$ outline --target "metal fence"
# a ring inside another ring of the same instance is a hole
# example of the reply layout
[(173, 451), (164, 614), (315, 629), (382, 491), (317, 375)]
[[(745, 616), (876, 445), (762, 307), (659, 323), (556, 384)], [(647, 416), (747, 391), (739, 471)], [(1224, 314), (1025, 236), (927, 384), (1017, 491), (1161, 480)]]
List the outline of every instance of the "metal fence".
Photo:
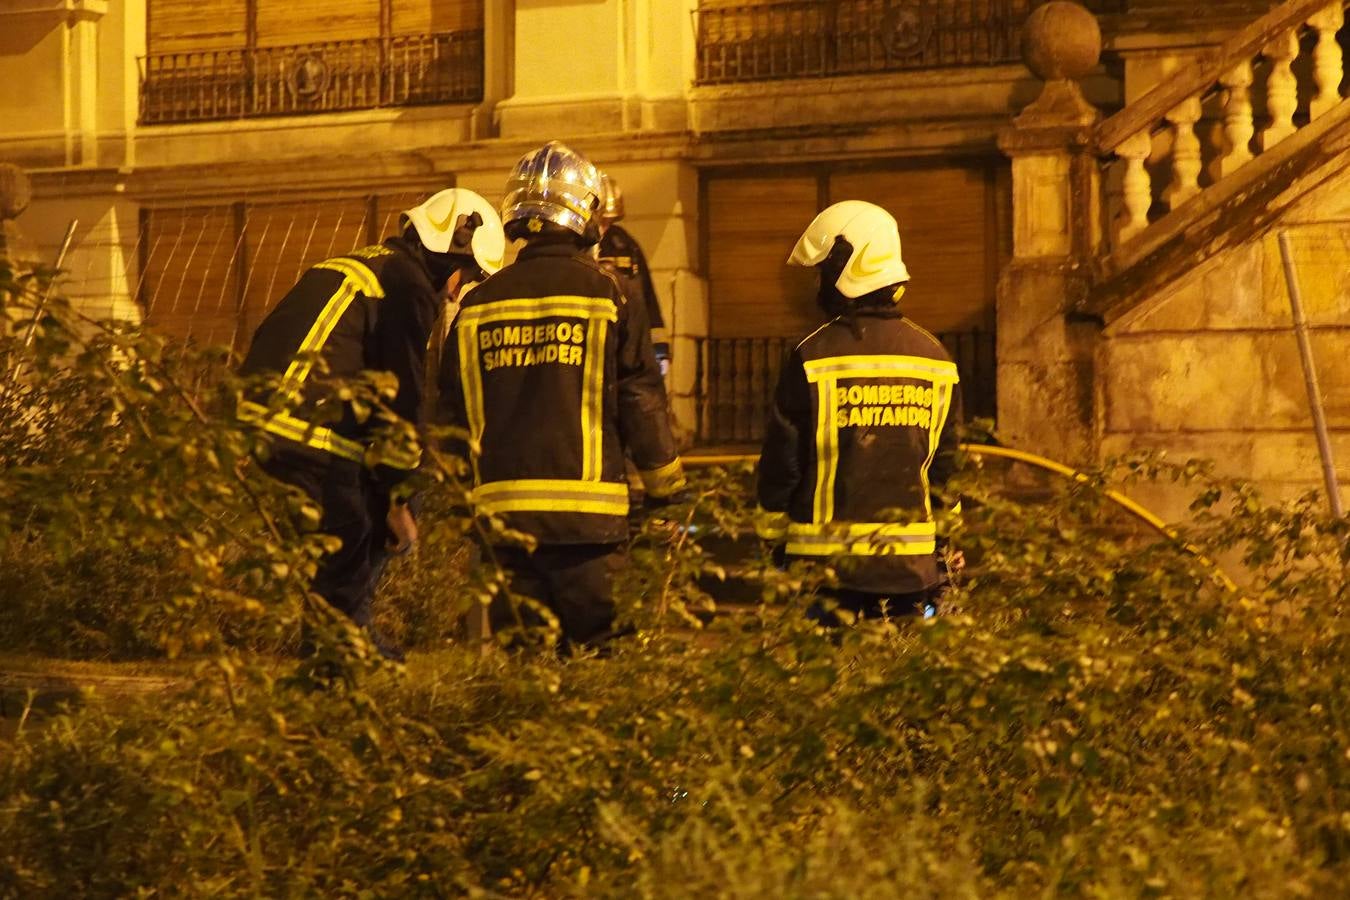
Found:
[[(729, 445), (758, 443), (764, 435), (767, 411), (785, 355), (796, 339), (765, 337), (761, 338), (705, 338), (698, 342), (694, 391), (697, 403), (697, 434), (699, 442), (706, 445)], [(996, 412), (997, 374), (995, 333), (987, 331), (962, 331), (937, 335), (956, 363), (960, 372), (965, 418), (993, 418)]]
[[(1016, 62), (1019, 58), (1020, 28), (1031, 11), (1046, 0), (775, 0), (771, 2), (731, 4), (705, 1), (696, 12), (697, 80), (701, 85), (792, 78), (817, 77)], [(1086, 5), (1095, 12), (1119, 12), (1126, 0), (1087, 0)]]
[(293, 46), (156, 54), (142, 59), (140, 121), (144, 124), (188, 122), (443, 103), (481, 101), (483, 93), (483, 32), (476, 30), (411, 36), (313, 43)]

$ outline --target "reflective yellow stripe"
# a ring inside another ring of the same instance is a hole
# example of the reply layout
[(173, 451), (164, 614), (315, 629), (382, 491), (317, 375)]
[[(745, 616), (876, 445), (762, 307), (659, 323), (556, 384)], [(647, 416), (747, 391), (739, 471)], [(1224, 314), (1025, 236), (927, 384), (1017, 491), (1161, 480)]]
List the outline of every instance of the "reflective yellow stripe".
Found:
[(302, 385), (312, 370), (314, 362), (313, 355), (319, 352), (356, 295), (357, 291), (354, 282), (345, 279), (337, 291), (332, 295), (298, 348), (296, 357), (290, 363), (283, 377), (281, 389), (282, 395), (291, 401), (298, 399)]
[(952, 394), (954, 390), (954, 382), (934, 383), (934, 398), (929, 435), (929, 450), (927, 456), (920, 469), (925, 509), (930, 519), (932, 515), (931, 488), (928, 473), (940, 443), (942, 429), (950, 411)]
[(953, 362), (931, 358), (897, 355), (852, 355), (848, 356), (828, 357), (804, 362), (804, 367), (809, 381), (814, 382), (829, 379), (864, 377), (909, 377), (932, 381), (959, 381), (957, 368)]
[(356, 283), (357, 289), (368, 297), (374, 299), (383, 299), (385, 294), (379, 280), (368, 266), (356, 260), (340, 257), (326, 260), (316, 264), (312, 268), (327, 269), (337, 271)]
[(936, 534), (936, 524), (931, 521), (918, 521), (916, 522), (885, 522), (877, 523), (847, 522), (818, 524), (812, 523), (791, 522), (788, 526), (789, 534), (795, 538), (805, 538), (823, 536), (839, 540), (846, 538), (855, 539), (879, 536), (892, 537), (934, 538)]
[(639, 471), (640, 476), (645, 490), (649, 495), (659, 498), (667, 497), (686, 486), (686, 480), (681, 459), (677, 456), (672, 462), (653, 470)]
[(628, 485), (620, 483), (551, 479), (528, 479), (484, 483), (473, 490), (473, 501), (480, 512), (491, 514), (509, 512), (577, 512), (627, 516), (629, 509)]
[(265, 431), (301, 444), (357, 462), (364, 461), (365, 449), (360, 443), (338, 435), (330, 428), (314, 425), (284, 412), (273, 411), (262, 405), (251, 401), (241, 401), (236, 415), (240, 420), (260, 427)]
[(586, 481), (599, 482), (602, 476), (603, 438), (603, 405), (604, 349), (608, 323), (604, 318), (591, 318), (588, 323), (586, 338), (586, 356), (583, 374), (581, 409), (582, 478)]
[(786, 512), (770, 512), (758, 506), (754, 516), (754, 526), (757, 536), (765, 540), (779, 540), (786, 534), (789, 524), (789, 518)]
[(830, 556), (840, 554), (859, 556), (890, 555), (930, 555), (936, 552), (936, 525), (932, 522), (913, 523), (836, 523), (819, 524), (791, 523), (787, 528), (788, 540), (786, 548), (788, 554), (806, 556)]
[(281, 392), (290, 401), (297, 400), (302, 385), (312, 370), (314, 361), (313, 356), (321, 350), (358, 292), (375, 299), (384, 298), (384, 292), (374, 274), (368, 267), (352, 260), (336, 258), (318, 263), (311, 268), (335, 271), (343, 275), (343, 280), (338, 289), (328, 300), (297, 349), (296, 358), (292, 360), (283, 377)]
[(817, 473), (813, 509), (813, 522), (824, 523), (832, 521), (834, 508), (834, 492), (837, 474), (838, 431), (835, 424), (837, 412), (837, 398), (832, 377), (820, 383), (818, 389), (818, 416), (816, 440), (817, 454)]
[(462, 321), (479, 324), (512, 319), (535, 319), (551, 317), (567, 317), (588, 319), (599, 318), (613, 322), (617, 321), (617, 307), (610, 298), (572, 296), (552, 296), (534, 299), (521, 299), (494, 301), (463, 308), (459, 314)]
[(476, 323), (469, 321), (460, 326), (458, 331), (460, 375), (465, 397), (465, 404), (469, 433), (469, 454), (475, 482), (478, 480), (478, 459), (481, 449), (481, 442), (485, 426), (484, 419), (484, 403), (478, 344), (478, 328)]
[(487, 482), (474, 489), (475, 497), (492, 497), (507, 493), (526, 491), (561, 492), (580, 492), (595, 496), (628, 499), (628, 486), (621, 482), (606, 482), (594, 483), (571, 479), (518, 479)]

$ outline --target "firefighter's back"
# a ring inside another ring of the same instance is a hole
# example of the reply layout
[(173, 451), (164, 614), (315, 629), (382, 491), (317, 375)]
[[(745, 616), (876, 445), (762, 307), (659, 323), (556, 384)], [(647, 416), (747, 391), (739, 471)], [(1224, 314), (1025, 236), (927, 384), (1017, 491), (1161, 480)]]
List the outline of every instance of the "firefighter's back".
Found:
[(513, 524), (545, 543), (599, 543), (622, 540), (626, 536), (627, 490), (617, 424), (616, 359), (624, 310), (622, 297), (612, 277), (568, 242), (534, 244), (524, 249), (518, 261), (476, 288), (464, 300), (453, 332), (470, 433), (473, 437), (477, 506), (484, 512), (508, 514)]
[(455, 443), (472, 464), (474, 512), (534, 538), (529, 548), (500, 531), (493, 556), (508, 576), (509, 594), (498, 593), (487, 611), (491, 628), (544, 625), (539, 607), (549, 610), (561, 630), (560, 646), (599, 645), (614, 635), (613, 575), (624, 563), (630, 498), (624, 472), (624, 450), (633, 455), (650, 496), (668, 499), (683, 485), (683, 473), (668, 423), (666, 397), (643, 314), (626, 303), (617, 282), (592, 259), (601, 179), (592, 162), (553, 140), (522, 157), (508, 179), (502, 209), (507, 236), (525, 243), (515, 262), (468, 294), (451, 328), (440, 371), (442, 418), (460, 434)]
[(933, 488), (942, 488), (953, 469), (961, 407), (958, 370), (938, 340), (902, 315), (902, 305), (909, 281), (895, 218), (875, 204), (850, 200), (831, 205), (812, 221), (794, 248), (789, 263), (815, 267), (819, 273), (818, 301), (833, 319), (803, 340), (786, 359), (774, 398), (759, 468), (760, 533), (772, 539), (785, 538), (787, 555), (836, 561), (842, 588), (876, 597), (916, 596), (938, 585), (937, 534)]
[[(393, 248), (382, 244), (363, 248), (346, 255), (325, 260), (309, 268), (256, 328), (239, 373), (246, 376), (281, 375), (273, 393), (257, 387), (239, 406), (239, 417), (287, 440), (290, 451), (316, 459), (313, 452), (332, 453), (358, 463), (365, 453), (359, 444), (365, 430), (345, 404), (336, 420), (319, 423), (312, 420), (313, 407), (330, 391), (325, 381), (348, 379), (369, 368), (386, 368), (371, 352), (369, 337), (379, 304), (413, 302), (406, 298), (409, 266)], [(391, 292), (396, 300), (385, 301)], [(429, 285), (418, 292), (429, 293)]]
[(809, 335), (794, 351), (779, 391), (780, 417), (798, 420), (789, 432), (771, 430), (761, 462), (760, 497), (766, 509), (782, 509), (787, 513), (786, 548), (789, 555), (822, 558), (852, 557), (841, 564), (840, 582), (852, 589), (880, 594), (913, 593), (937, 583), (936, 532), (930, 488), (945, 481), (954, 443), (953, 421), (961, 415), (957, 369), (940, 342), (903, 316), (896, 305), (888, 301), (860, 307)]
[(853, 325), (837, 320), (809, 337), (800, 348), (807, 380), (814, 384), (820, 422), (817, 452), (822, 456), (822, 484), (802, 486), (818, 503), (832, 506), (825, 521), (881, 522), (899, 510), (927, 519), (929, 490), (928, 470), (952, 408), (952, 393), (958, 379), (956, 367), (940, 342), (893, 307), (858, 311)]

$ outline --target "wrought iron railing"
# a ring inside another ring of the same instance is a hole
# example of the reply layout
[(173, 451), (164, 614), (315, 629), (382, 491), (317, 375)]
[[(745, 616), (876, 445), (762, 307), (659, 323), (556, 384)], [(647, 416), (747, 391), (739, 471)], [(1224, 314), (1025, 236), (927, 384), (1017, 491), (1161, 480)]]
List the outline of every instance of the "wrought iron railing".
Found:
[(293, 46), (155, 54), (142, 59), (140, 121), (144, 124), (174, 123), (457, 102), (478, 102), (483, 96), (483, 32), (478, 30), (398, 37), (312, 43)]
[[(1019, 60), (1020, 29), (1030, 11), (1046, 0), (774, 0), (767, 2), (730, 4), (713, 0), (704, 0), (696, 14), (698, 83), (712, 84), (1008, 63)], [(1126, 0), (1086, 0), (1086, 5), (1095, 12), (1120, 12)]]
[[(694, 392), (696, 401), (698, 441), (706, 445), (756, 444), (763, 438), (766, 422), (765, 418), (786, 352), (796, 341), (788, 338), (763, 337), (759, 338), (705, 338), (698, 341)], [(995, 418), (997, 373), (995, 333), (987, 331), (964, 331), (937, 334), (959, 368), (966, 419)]]

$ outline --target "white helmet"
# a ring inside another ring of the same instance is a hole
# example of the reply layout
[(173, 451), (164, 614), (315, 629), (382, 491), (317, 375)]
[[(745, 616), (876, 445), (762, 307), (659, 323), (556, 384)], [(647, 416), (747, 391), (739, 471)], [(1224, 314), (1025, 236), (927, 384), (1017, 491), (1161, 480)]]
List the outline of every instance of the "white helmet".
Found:
[(403, 215), (414, 227), (423, 245), (432, 252), (472, 256), (484, 273), (490, 275), (501, 269), (504, 263), (506, 241), (500, 217), (495, 208), (477, 193), (464, 189), (452, 188), (436, 193), (420, 205), (404, 211)]
[(788, 259), (789, 265), (816, 266), (828, 259), (838, 239), (843, 238), (852, 248), (852, 253), (835, 282), (835, 288), (846, 298), (855, 299), (882, 288), (909, 280), (909, 273), (902, 259), (900, 238), (896, 221), (886, 210), (869, 202), (850, 200), (833, 204), (818, 214), (801, 236)]

